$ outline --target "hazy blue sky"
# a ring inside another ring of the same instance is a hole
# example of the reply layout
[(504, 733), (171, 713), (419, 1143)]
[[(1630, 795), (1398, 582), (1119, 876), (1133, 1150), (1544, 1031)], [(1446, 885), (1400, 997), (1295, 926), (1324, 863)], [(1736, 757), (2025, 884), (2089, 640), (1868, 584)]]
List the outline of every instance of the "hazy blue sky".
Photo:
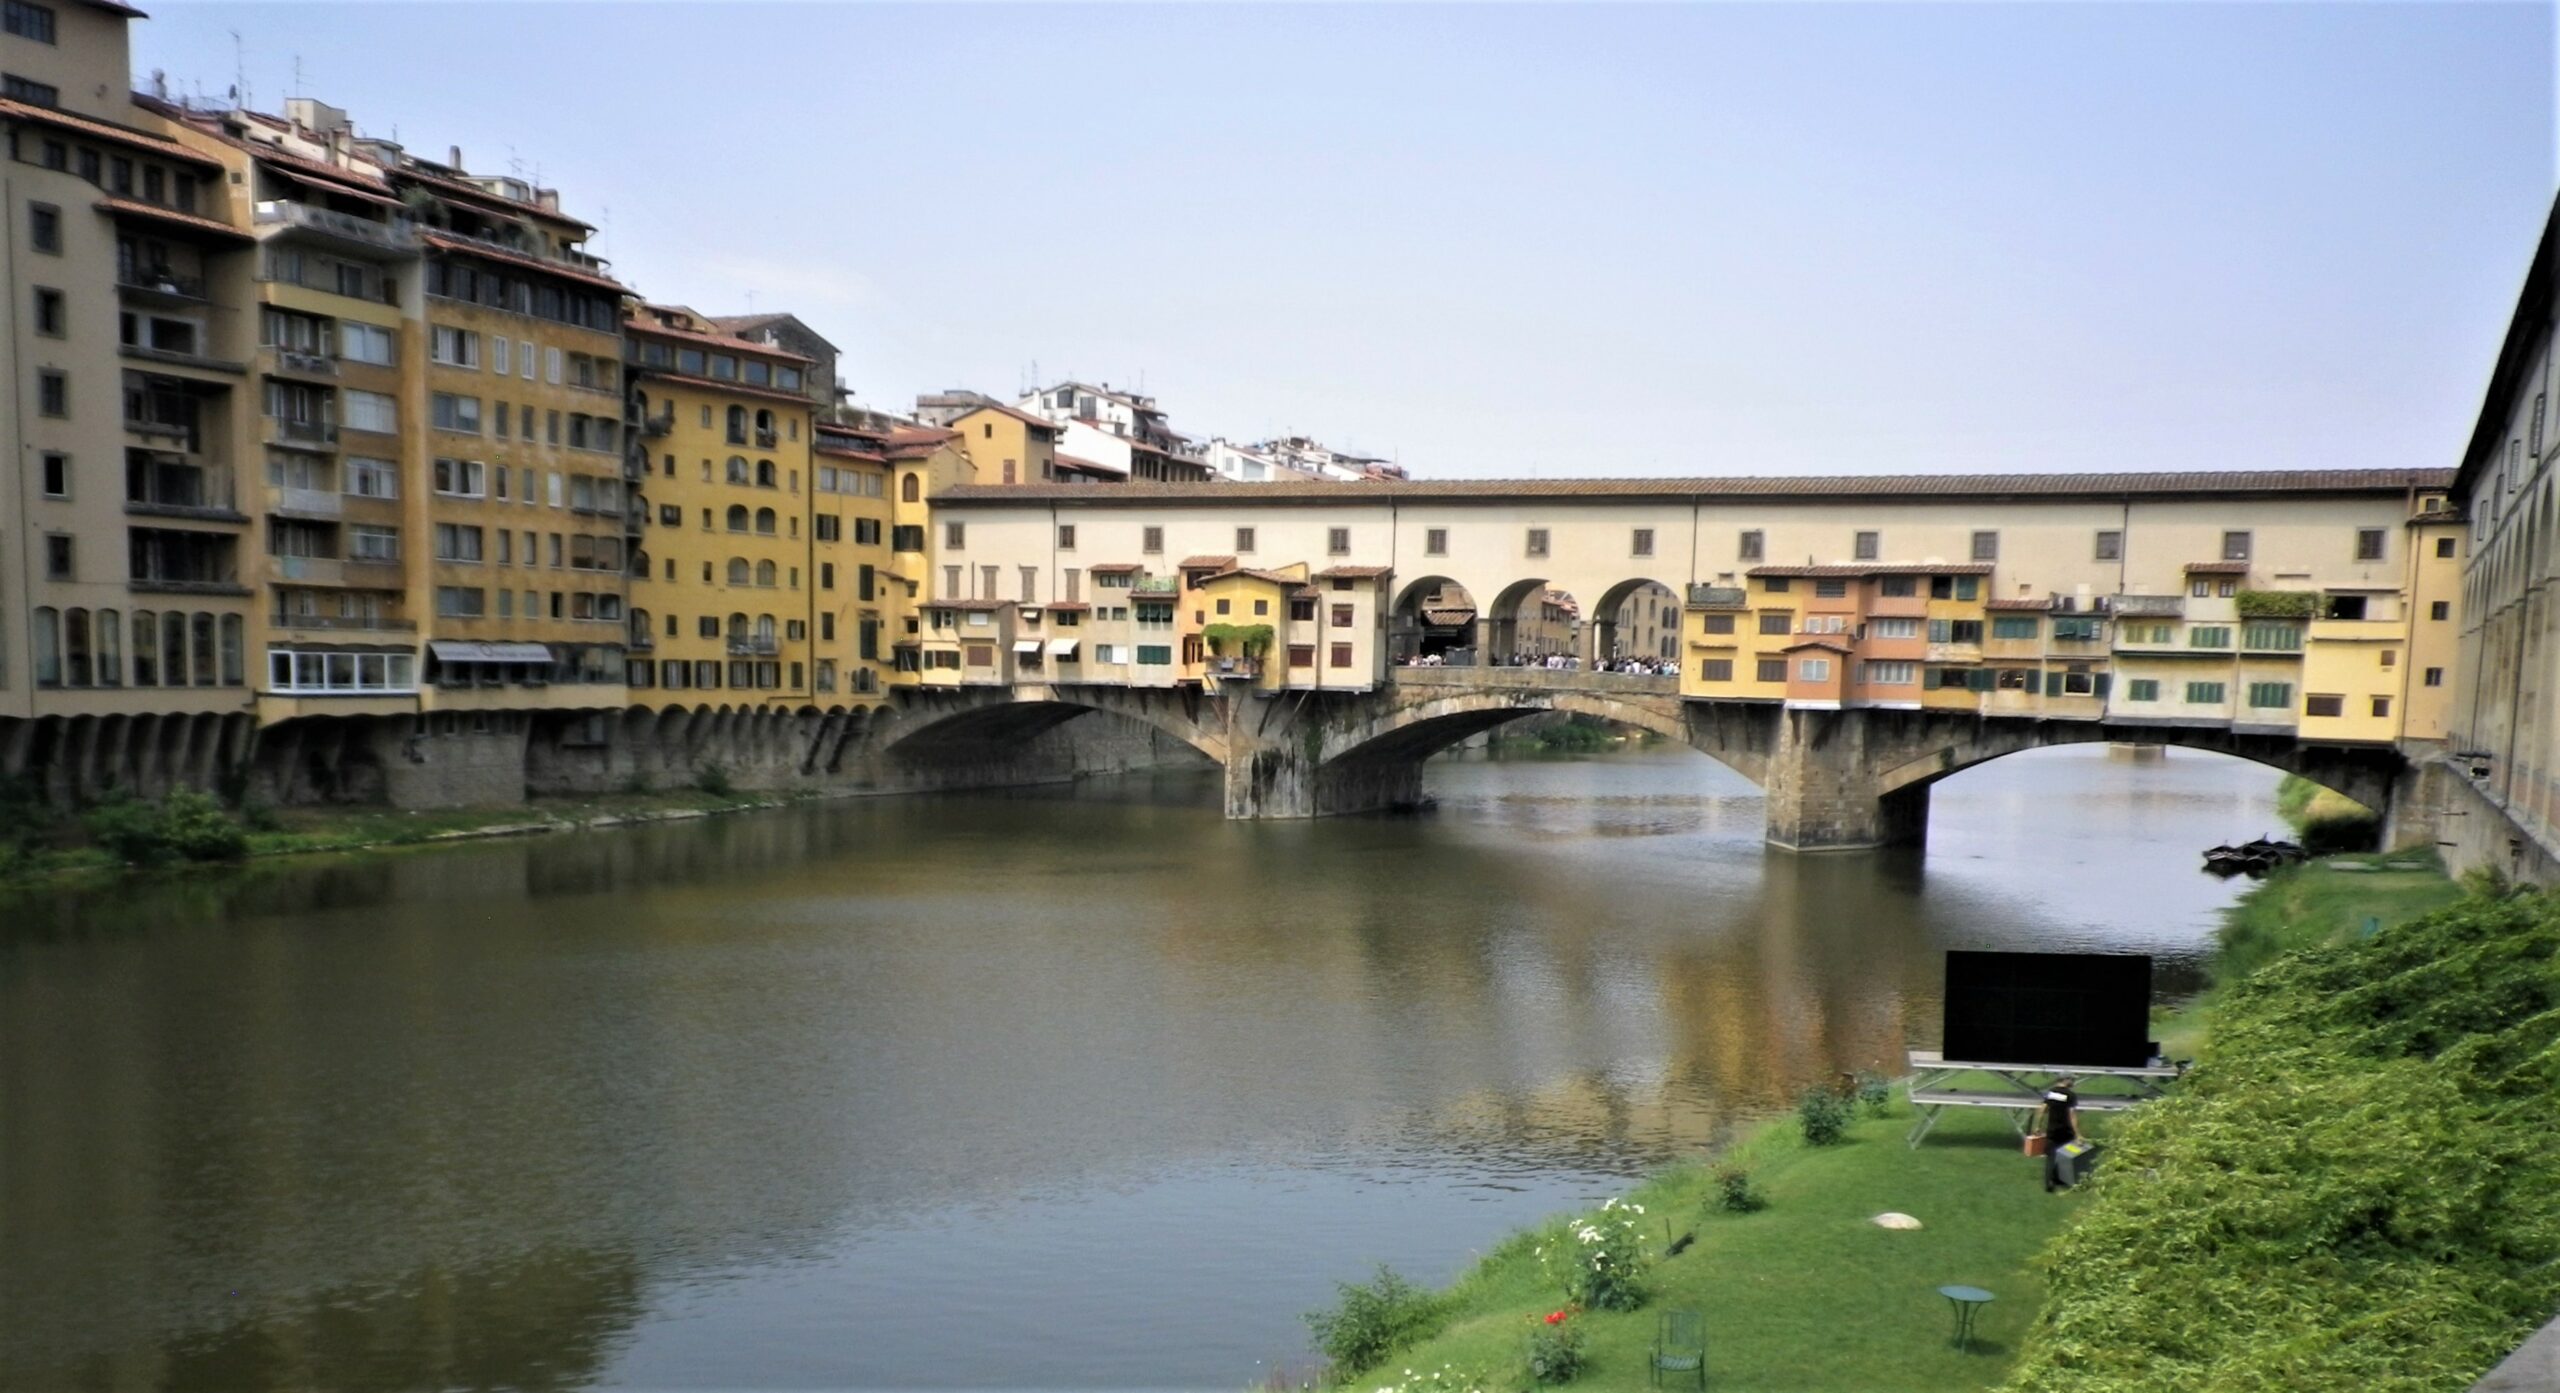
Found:
[(1011, 394), (1038, 372), (1146, 385), (1190, 434), (1303, 431), (1448, 475), (2453, 465), (2555, 184), (2553, 9), (2541, 4), (1044, 7), (604, 4), (160, 4), (136, 30), (135, 67), (217, 95), (233, 83), (236, 29), (256, 105), (279, 106), (300, 56), (303, 93), (350, 107), (360, 127), (491, 172), (520, 162), (606, 231), (598, 246), (644, 294), (714, 312), (791, 308), (839, 344), (858, 400), (903, 410), (917, 391), (960, 385)]

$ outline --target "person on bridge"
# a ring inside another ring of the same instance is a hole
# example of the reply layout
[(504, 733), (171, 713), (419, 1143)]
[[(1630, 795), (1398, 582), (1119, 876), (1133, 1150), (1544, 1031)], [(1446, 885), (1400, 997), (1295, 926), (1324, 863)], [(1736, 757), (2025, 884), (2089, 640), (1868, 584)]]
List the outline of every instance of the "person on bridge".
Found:
[(2044, 1155), (2044, 1188), (2049, 1193), (2068, 1187), (2059, 1170), (2062, 1147), (2077, 1139), (2075, 1078), (2065, 1075), (2057, 1078), (2043, 1095), (2042, 1124), (2046, 1140)]

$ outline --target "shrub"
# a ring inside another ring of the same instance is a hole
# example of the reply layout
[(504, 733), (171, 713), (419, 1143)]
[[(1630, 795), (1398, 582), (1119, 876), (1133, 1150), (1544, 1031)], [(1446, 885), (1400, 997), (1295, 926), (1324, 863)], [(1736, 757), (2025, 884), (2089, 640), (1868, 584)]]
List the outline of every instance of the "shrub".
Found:
[(1531, 1316), (1535, 1322), (1529, 1339), (1526, 1362), (1527, 1372), (1532, 1381), (1542, 1384), (1560, 1384), (1572, 1381), (1582, 1370), (1586, 1360), (1584, 1336), (1580, 1327), (1572, 1322), (1570, 1310), (1560, 1310), (1544, 1316)]
[(618, 790), (625, 795), (645, 795), (653, 792), (653, 783), (646, 772), (635, 770), (623, 778)]
[(1833, 1145), (1843, 1140), (1853, 1115), (1851, 1101), (1828, 1089), (1809, 1089), (1799, 1096), (1797, 1111), (1802, 1135), (1807, 1143), (1816, 1146)]
[(1892, 1094), (1892, 1083), (1884, 1075), (1872, 1070), (1862, 1070), (1855, 1076), (1855, 1097), (1869, 1116), (1882, 1116), (1890, 1109)]
[(136, 799), (118, 789), (88, 810), (82, 820), (89, 837), (118, 861), (137, 866), (156, 866), (175, 859), (176, 851), (170, 842), (159, 807)]
[(1590, 1309), (1624, 1311), (1640, 1308), (1645, 1298), (1642, 1280), (1648, 1265), (1640, 1222), (1644, 1207), (1614, 1197), (1588, 1217), (1566, 1221), (1550, 1229), (1538, 1244), (1541, 1267), (1566, 1301)]
[(1766, 1197), (1757, 1187), (1749, 1171), (1739, 1166), (1728, 1163), (1716, 1166), (1712, 1174), (1715, 1191), (1715, 1206), (1724, 1211), (1734, 1213), (1756, 1212), (1768, 1206)]
[(1375, 1393), (1492, 1393), (1491, 1381), (1480, 1373), (1445, 1364), (1436, 1368), (1421, 1371), (1405, 1370), (1401, 1378), (1378, 1386)]
[(273, 806), (263, 802), (253, 801), (243, 805), (241, 816), (244, 827), (251, 832), (271, 833), (283, 830), (281, 817)]
[(717, 797), (725, 797), (734, 793), (734, 786), (729, 773), (724, 766), (717, 763), (705, 763), (696, 766), (695, 777), (695, 786), (699, 791)]
[(242, 859), (249, 848), (244, 828), (230, 817), (216, 799), (194, 789), (181, 787), (171, 791), (159, 806), (163, 834), (176, 854), (190, 861), (206, 862)]
[(1374, 1280), (1367, 1284), (1339, 1283), (1337, 1305), (1305, 1315), (1318, 1347), (1332, 1363), (1337, 1378), (1374, 1367), (1395, 1351), (1433, 1335), (1444, 1314), (1443, 1304), (1429, 1292), (1381, 1265)]

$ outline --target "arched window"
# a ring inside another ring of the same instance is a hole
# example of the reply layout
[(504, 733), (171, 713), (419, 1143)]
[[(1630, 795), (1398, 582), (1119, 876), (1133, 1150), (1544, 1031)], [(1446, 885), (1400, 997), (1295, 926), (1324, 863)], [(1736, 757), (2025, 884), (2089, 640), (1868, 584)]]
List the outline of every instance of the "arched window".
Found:
[(750, 583), (750, 565), (744, 558), (731, 558), (727, 566), (727, 584), (742, 586)]
[(165, 686), (188, 686), (189, 679), (187, 657), (187, 616), (181, 612), (174, 612), (161, 619), (162, 657), (162, 680)]
[(90, 627), (90, 611), (76, 607), (63, 611), (64, 685), (72, 687), (89, 687), (94, 681)]
[(920, 501), (920, 483), (918, 473), (910, 472), (904, 476), (901, 486), (901, 498), (903, 502), (914, 503)]
[(628, 611), (627, 628), (631, 643), (635, 646), (651, 645), (655, 641), (650, 612), (642, 608), (634, 607)]
[(192, 658), (191, 669), (195, 686), (212, 686), (217, 684), (216, 628), (214, 615), (209, 612), (198, 612), (191, 616), (192, 636)]
[(746, 444), (747, 412), (743, 406), (731, 405), (726, 411), (726, 438), (729, 443), (738, 444)]
[(761, 587), (773, 587), (776, 583), (776, 566), (771, 560), (757, 562), (755, 569), (755, 584)]
[(756, 511), (754, 518), (755, 531), (761, 534), (770, 535), (775, 534), (777, 522), (777, 512), (770, 508), (763, 508)]
[(155, 611), (135, 611), (131, 617), (131, 642), (134, 658), (134, 683), (138, 686), (157, 686), (159, 681), (158, 665), (159, 653), (158, 620)]
[(39, 607), (33, 611), (33, 631), (32, 636), (36, 685), (40, 687), (57, 687), (63, 684), (59, 614), (52, 607)]
[(768, 613), (757, 616), (754, 633), (759, 640), (769, 643), (776, 639), (776, 617)]
[(755, 415), (755, 424), (760, 438), (770, 438), (775, 429), (775, 417), (769, 409), (759, 409)]
[(767, 488), (777, 487), (776, 465), (769, 459), (759, 459), (755, 466), (755, 481), (757, 486)]
[(636, 577), (646, 579), (651, 575), (651, 559), (645, 549), (636, 548), (632, 551), (628, 573)]
[(97, 679), (99, 686), (123, 686), (122, 642), (123, 638), (122, 615), (115, 609), (98, 610), (96, 621)]
[(241, 686), (244, 681), (245, 624), (242, 616), (231, 614), (221, 618), (220, 641), (222, 684), (230, 686)]
[(745, 532), (749, 530), (750, 522), (750, 512), (743, 504), (730, 506), (726, 511), (725, 516), (727, 530), (734, 532)]
[(752, 477), (748, 464), (743, 456), (731, 456), (726, 463), (726, 481), (732, 484), (746, 485), (751, 483)]
[(733, 640), (742, 640), (749, 636), (748, 617), (743, 612), (734, 612), (727, 617), (726, 628), (727, 636)]

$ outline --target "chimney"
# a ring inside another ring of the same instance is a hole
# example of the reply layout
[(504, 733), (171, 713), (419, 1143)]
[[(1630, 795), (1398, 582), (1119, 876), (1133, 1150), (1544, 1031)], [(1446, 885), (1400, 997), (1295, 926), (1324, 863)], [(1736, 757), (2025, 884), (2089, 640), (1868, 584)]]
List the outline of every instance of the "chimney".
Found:
[(449, 166), (457, 172), (467, 169), (463, 161), (463, 154), (458, 145), (449, 147)]

